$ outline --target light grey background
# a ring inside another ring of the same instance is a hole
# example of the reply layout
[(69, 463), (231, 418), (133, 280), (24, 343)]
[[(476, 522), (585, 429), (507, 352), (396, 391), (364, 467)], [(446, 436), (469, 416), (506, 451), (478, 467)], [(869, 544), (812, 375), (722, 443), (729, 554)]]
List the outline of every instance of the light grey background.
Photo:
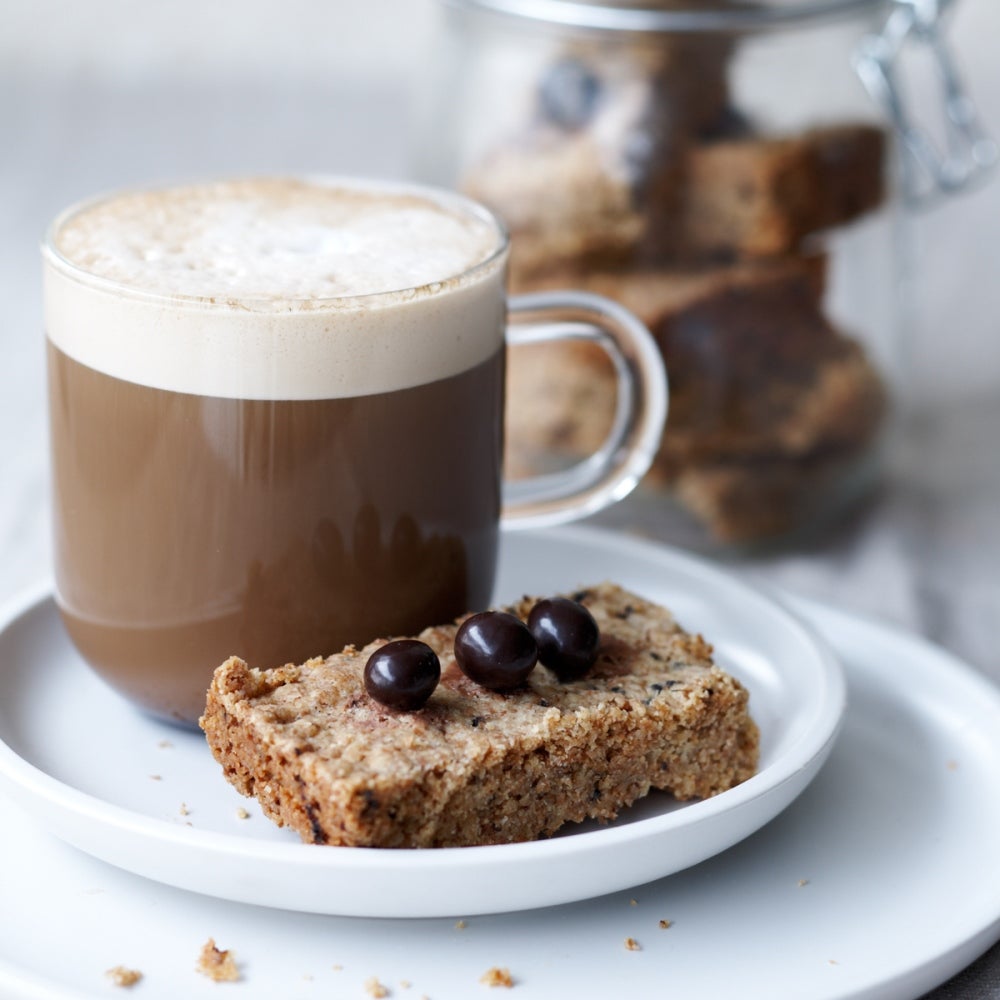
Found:
[[(395, 175), (406, 173), (410, 156), (409, 103), (426, 73), (428, 46), (438, 10), (434, 0), (289, 0), (278, 5), (258, 0), (134, 4), (128, 0), (0, 0), (0, 288), (5, 306), (0, 371), (0, 600), (49, 571), (38, 240), (52, 215), (78, 198), (124, 185), (237, 171), (291, 169)], [(822, 552), (769, 561), (757, 567), (799, 589), (921, 628), (986, 668), (998, 672), (1000, 581), (982, 553), (1000, 551), (996, 489), (1000, 468), (993, 442), (1000, 423), (1000, 277), (998, 273), (999, 183), (922, 215), (912, 228), (916, 255), (913, 320), (905, 340), (905, 399), (917, 416), (896, 456), (899, 490), (889, 491), (888, 504)], [(995, 56), (1000, 7), (994, 0), (960, 0), (948, 31), (989, 128), (1000, 136), (1000, 61)], [(934, 79), (926, 72), (911, 83), (917, 104), (936, 111)], [(824, 88), (850, 84), (846, 75), (807, 82)]]

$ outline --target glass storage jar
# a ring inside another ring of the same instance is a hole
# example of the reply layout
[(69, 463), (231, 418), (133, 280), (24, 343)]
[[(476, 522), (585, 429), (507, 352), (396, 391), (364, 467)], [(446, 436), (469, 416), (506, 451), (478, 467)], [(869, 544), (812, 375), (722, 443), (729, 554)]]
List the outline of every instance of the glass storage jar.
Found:
[[(896, 151), (886, 105), (907, 125), (892, 71), (894, 52), (915, 23), (916, 0), (711, 0), (656, 0), (627, 4), (537, 0), (452, 0), (441, 7), (440, 48), (430, 63), (418, 154), (423, 178), (461, 189), (499, 212), (512, 232), (511, 289), (520, 292), (559, 287), (585, 288), (617, 298), (646, 321), (665, 357), (671, 389), (670, 413), (657, 461), (637, 497), (616, 514), (684, 545), (751, 544), (802, 534), (845, 510), (875, 483), (897, 361), (901, 278)], [(509, 353), (507, 470), (514, 476), (593, 452), (614, 417), (614, 374), (594, 347), (583, 343), (522, 347)], [(948, 179), (925, 135), (919, 133), (909, 177), (947, 187)], [(910, 26), (899, 35), (899, 11), (910, 9)]]

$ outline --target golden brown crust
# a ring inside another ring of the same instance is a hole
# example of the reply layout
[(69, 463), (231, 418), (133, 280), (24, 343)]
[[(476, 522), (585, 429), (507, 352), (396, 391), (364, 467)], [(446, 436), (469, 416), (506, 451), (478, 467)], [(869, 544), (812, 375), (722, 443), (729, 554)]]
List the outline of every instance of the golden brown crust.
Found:
[[(386, 640), (294, 667), (260, 672), (233, 657), (216, 671), (201, 724), (228, 780), (246, 795), (255, 795), (270, 818), (297, 831), (306, 842), (389, 847), (427, 847), (516, 842), (550, 835), (567, 821), (608, 820), (652, 788), (667, 789), (679, 798), (706, 797), (731, 787), (755, 773), (758, 751), (758, 730), (748, 714), (746, 689), (712, 662), (710, 645), (678, 627), (669, 612), (609, 583), (575, 594), (591, 610), (602, 631), (602, 645), (597, 664), (584, 679), (564, 684), (539, 664), (523, 688), (507, 695), (486, 690), (465, 677), (455, 664), (452, 649), (456, 625), (429, 628), (420, 635), (441, 657), (442, 682), (421, 711), (397, 713), (374, 702), (364, 691), (361, 673), (370, 653)], [(510, 610), (525, 619), (536, 599), (526, 597)]]

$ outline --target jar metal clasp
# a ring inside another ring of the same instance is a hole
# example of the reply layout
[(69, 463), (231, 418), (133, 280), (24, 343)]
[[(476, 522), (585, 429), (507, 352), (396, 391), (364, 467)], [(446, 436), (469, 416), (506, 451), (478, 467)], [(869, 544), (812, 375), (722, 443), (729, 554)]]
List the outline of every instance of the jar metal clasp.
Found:
[[(945, 41), (940, 21), (951, 0), (893, 0), (892, 9), (881, 31), (864, 37), (854, 55), (854, 68), (871, 96), (883, 109), (896, 131), (903, 149), (903, 194), (910, 206), (925, 207), (984, 178), (1000, 157), (997, 143), (984, 130), (973, 102), (958, 72), (954, 58)], [(899, 57), (907, 42), (911, 41), (928, 49), (939, 75), (944, 118), (943, 142), (939, 143), (917, 121), (904, 97), (899, 78)]]

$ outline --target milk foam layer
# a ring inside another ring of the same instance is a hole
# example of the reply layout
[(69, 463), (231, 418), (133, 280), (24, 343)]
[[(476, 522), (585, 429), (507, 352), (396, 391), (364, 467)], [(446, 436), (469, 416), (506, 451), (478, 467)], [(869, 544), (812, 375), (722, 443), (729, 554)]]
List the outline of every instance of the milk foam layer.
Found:
[(362, 395), (420, 384), (459, 373), (490, 357), (501, 345), (503, 320), (503, 235), (493, 220), (462, 199), (419, 188), (338, 181), (254, 179), (123, 194), (87, 205), (63, 217), (46, 249), (46, 316), (49, 339), (77, 361), (122, 379), (163, 389), (236, 398), (291, 399)]

